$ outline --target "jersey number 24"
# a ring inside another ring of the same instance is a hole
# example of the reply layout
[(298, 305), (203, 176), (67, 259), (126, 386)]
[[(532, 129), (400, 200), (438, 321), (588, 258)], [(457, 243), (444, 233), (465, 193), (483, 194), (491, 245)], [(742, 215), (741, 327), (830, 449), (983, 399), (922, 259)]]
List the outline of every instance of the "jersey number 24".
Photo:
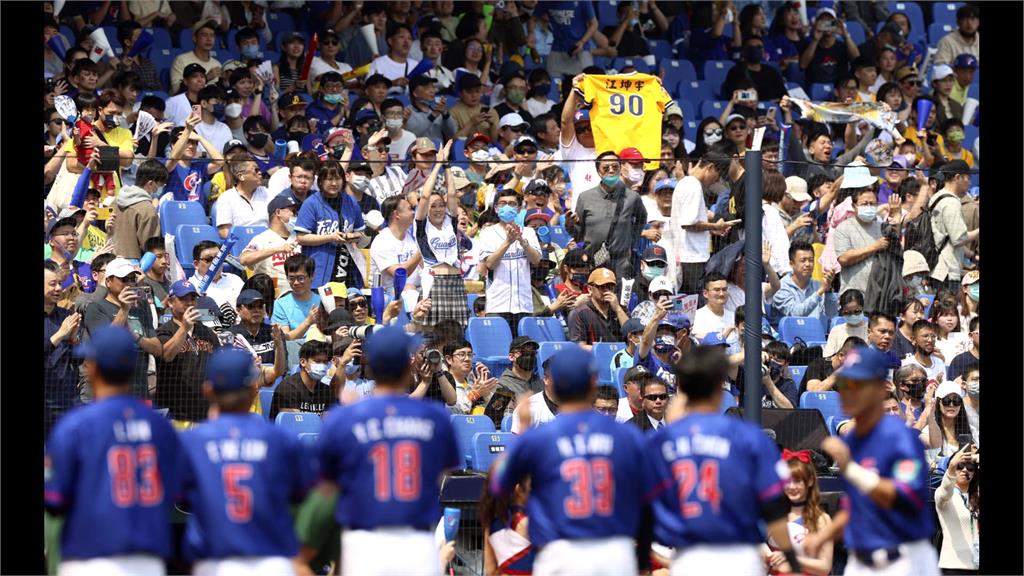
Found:
[(562, 480), (570, 483), (570, 495), (564, 501), (563, 505), (566, 516), (572, 519), (590, 518), (594, 514), (605, 517), (612, 516), (614, 512), (614, 475), (612, 462), (605, 458), (595, 458), (589, 461), (583, 458), (573, 458), (562, 463), (560, 470)]
[[(702, 462), (698, 473), (697, 467), (694, 461), (689, 459), (683, 459), (674, 463), (672, 469), (678, 489), (677, 495), (680, 503), (682, 516), (686, 518), (693, 518), (699, 516), (704, 512), (702, 502), (710, 504), (716, 514), (720, 511), (721, 497), (721, 492), (719, 488), (719, 464), (717, 460), (706, 460)], [(697, 488), (696, 498), (697, 502), (689, 501), (694, 488)]]

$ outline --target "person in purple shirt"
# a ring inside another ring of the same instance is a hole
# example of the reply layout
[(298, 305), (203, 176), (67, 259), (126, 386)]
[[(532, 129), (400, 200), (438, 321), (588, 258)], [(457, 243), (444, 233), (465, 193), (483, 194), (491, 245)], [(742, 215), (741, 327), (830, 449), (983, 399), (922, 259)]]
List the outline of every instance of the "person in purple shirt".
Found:
[(890, 363), (884, 353), (867, 347), (857, 347), (847, 353), (838, 372), (842, 409), (855, 420), (854, 429), (841, 437), (829, 437), (823, 441), (822, 448), (838, 465), (845, 484), (841, 510), (827, 529), (808, 535), (804, 542), (805, 553), (813, 557), (822, 543), (833, 538), (843, 529), (843, 539), (849, 551), (848, 573), (938, 576), (938, 558), (930, 540), (934, 530), (931, 512), (925, 508), (929, 501), (928, 472), (924, 447), (918, 437), (918, 431), (905, 425), (901, 418), (883, 414), (882, 404), (887, 395), (886, 378)]

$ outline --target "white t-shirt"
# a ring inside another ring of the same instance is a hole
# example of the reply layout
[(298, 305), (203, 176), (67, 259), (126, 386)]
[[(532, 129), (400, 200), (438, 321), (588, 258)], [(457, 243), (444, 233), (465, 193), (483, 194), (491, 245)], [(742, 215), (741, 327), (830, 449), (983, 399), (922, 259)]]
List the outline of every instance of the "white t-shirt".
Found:
[(789, 261), (788, 255), (790, 244), (790, 240), (787, 234), (786, 229), (778, 210), (766, 204), (762, 204), (763, 211), (762, 222), (762, 240), (770, 243), (771, 247), (770, 265), (780, 277), (792, 271)]
[(400, 137), (396, 139), (392, 139), (391, 143), (388, 147), (388, 155), (392, 162), (404, 162), (406, 158), (409, 148), (415, 141), (417, 137), (413, 132), (403, 129)]
[(967, 332), (950, 332), (945, 339), (936, 338), (935, 346), (936, 350), (942, 353), (944, 357), (950, 361), (958, 355), (968, 350), (972, 347), (972, 343)]
[(616, 415), (616, 422), (626, 422), (632, 419), (634, 415), (628, 401), (628, 397), (619, 397), (618, 409)]
[[(370, 66), (369, 75), (378, 73), (393, 81), (399, 78), (405, 77), (408, 72), (413, 70), (417, 66), (419, 62), (408, 57), (405, 63), (400, 63), (395, 61), (388, 55), (383, 55), (373, 60)], [(400, 87), (392, 87), (388, 92), (405, 92), (405, 89)]]
[[(401, 264), (413, 258), (418, 251), (418, 247), (412, 229), (406, 231), (403, 239), (397, 239), (389, 227), (383, 227), (379, 234), (375, 237), (370, 247), (371, 265), (371, 277), (375, 277), (379, 272), (381, 285), (386, 290), (394, 290), (394, 276), (384, 271), (397, 264)], [(418, 267), (409, 273), (407, 279), (407, 286), (420, 286), (420, 274)]]
[(711, 238), (709, 231), (693, 231), (682, 229), (682, 225), (689, 225), (703, 222), (707, 222), (707, 211), (701, 182), (692, 176), (687, 176), (678, 182), (672, 196), (672, 207), (669, 227), (673, 230), (675, 245), (675, 256), (679, 263), (704, 263), (710, 258)]
[(696, 311), (691, 332), (693, 336), (699, 339), (703, 338), (707, 333), (722, 333), (726, 327), (734, 325), (734, 313), (725, 308), (722, 316), (715, 315), (708, 306), (703, 306)]
[[(219, 279), (215, 279), (206, 289), (206, 295), (214, 300), (218, 307), (222, 307), (226, 304), (233, 309), (236, 309), (236, 302), (237, 298), (244, 286), (244, 281), (236, 275), (231, 273), (221, 272)], [(202, 277), (195, 273), (190, 280), (198, 289)]]
[[(572, 210), (576, 210), (576, 204), (580, 194), (595, 187), (601, 182), (593, 161), (596, 157), (596, 152), (594, 148), (584, 147), (575, 136), (569, 146), (561, 145), (562, 159), (566, 161), (572, 188), (572, 195), (570, 202)], [(588, 161), (573, 161), (575, 160), (590, 160)]]
[[(541, 425), (555, 420), (555, 414), (552, 413), (545, 400), (541, 391), (530, 396), (528, 400), (531, 420), (531, 428), (535, 428)], [(518, 435), (522, 432), (519, 428), (519, 417), (513, 416), (511, 432)]]
[[(233, 138), (231, 130), (225, 123), (215, 120), (212, 124), (208, 124), (201, 122), (196, 126), (195, 131), (208, 141), (218, 152), (222, 151), (226, 143)], [(200, 143), (198, 149), (205, 152), (205, 149)], [(210, 156), (208, 150), (206, 155)]]
[(322, 74), (328, 72), (336, 72), (340, 74), (343, 74), (352, 70), (351, 66), (343, 62), (336, 62), (337, 67), (332, 66), (317, 55), (312, 61), (310, 69), (309, 77), (315, 81)]
[(166, 101), (164, 117), (166, 121), (174, 122), (175, 126), (184, 126), (185, 121), (191, 113), (191, 105), (187, 97), (187, 93), (183, 92), (171, 97)]
[(525, 106), (528, 112), (534, 117), (543, 114), (548, 113), (554, 105), (554, 101), (547, 99), (543, 102), (541, 102), (533, 98), (530, 98), (525, 101)]
[(235, 188), (231, 188), (222, 193), (216, 203), (216, 219), (215, 226), (219, 227), (223, 225), (242, 226), (262, 226), (267, 227), (269, 223), (267, 206), (272, 197), (266, 188), (259, 186), (253, 191), (251, 200), (247, 200), (241, 196)]
[[(496, 267), (487, 274), (486, 299), (486, 313), (533, 313), (533, 300), (530, 280), (531, 268), (524, 249), (519, 242), (515, 242), (506, 251)], [(497, 251), (506, 238), (505, 228), (501, 225), (494, 225), (483, 230), (475, 244), (478, 249), (478, 261), (482, 262), (488, 256)], [(522, 236), (531, 248), (540, 252), (540, 246), (535, 231), (529, 227), (522, 227)]]
[(946, 381), (946, 365), (939, 357), (932, 355), (930, 358), (932, 365), (930, 368), (923, 365), (915, 359), (914, 354), (910, 353), (902, 360), (902, 366), (913, 365), (919, 366), (925, 370), (927, 379), (929, 384), (933, 383), (940, 384)]
[[(275, 254), (253, 265), (252, 269), (255, 274), (263, 273), (269, 275), (276, 283), (276, 296), (280, 296), (290, 288), (284, 269), (284, 262), (288, 256), (301, 252), (301, 246), (296, 245), (295, 250), (289, 254)], [(243, 252), (257, 251), (280, 246), (289, 241), (296, 241), (297, 235), (293, 231), (287, 239), (281, 237), (274, 231), (269, 229), (252, 238), (248, 245), (244, 248)]]

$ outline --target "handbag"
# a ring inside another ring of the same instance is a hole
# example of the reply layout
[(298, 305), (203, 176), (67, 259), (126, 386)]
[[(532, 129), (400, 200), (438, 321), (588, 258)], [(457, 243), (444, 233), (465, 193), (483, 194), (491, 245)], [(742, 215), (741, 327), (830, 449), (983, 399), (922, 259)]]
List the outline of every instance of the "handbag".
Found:
[[(594, 267), (600, 267), (611, 260), (611, 255), (606, 241), (603, 241), (599, 247), (593, 252), (593, 263)], [(625, 190), (616, 202), (616, 207), (609, 230), (609, 236), (613, 233), (617, 226), (625, 200)]]

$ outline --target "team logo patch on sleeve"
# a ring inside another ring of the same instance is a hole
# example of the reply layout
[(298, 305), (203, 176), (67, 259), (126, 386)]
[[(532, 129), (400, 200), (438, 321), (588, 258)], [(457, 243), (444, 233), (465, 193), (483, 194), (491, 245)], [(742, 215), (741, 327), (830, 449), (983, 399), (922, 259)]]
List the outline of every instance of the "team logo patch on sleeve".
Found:
[(918, 461), (911, 459), (903, 459), (896, 463), (893, 470), (893, 476), (895, 480), (906, 483), (913, 483), (919, 476), (921, 467)]

